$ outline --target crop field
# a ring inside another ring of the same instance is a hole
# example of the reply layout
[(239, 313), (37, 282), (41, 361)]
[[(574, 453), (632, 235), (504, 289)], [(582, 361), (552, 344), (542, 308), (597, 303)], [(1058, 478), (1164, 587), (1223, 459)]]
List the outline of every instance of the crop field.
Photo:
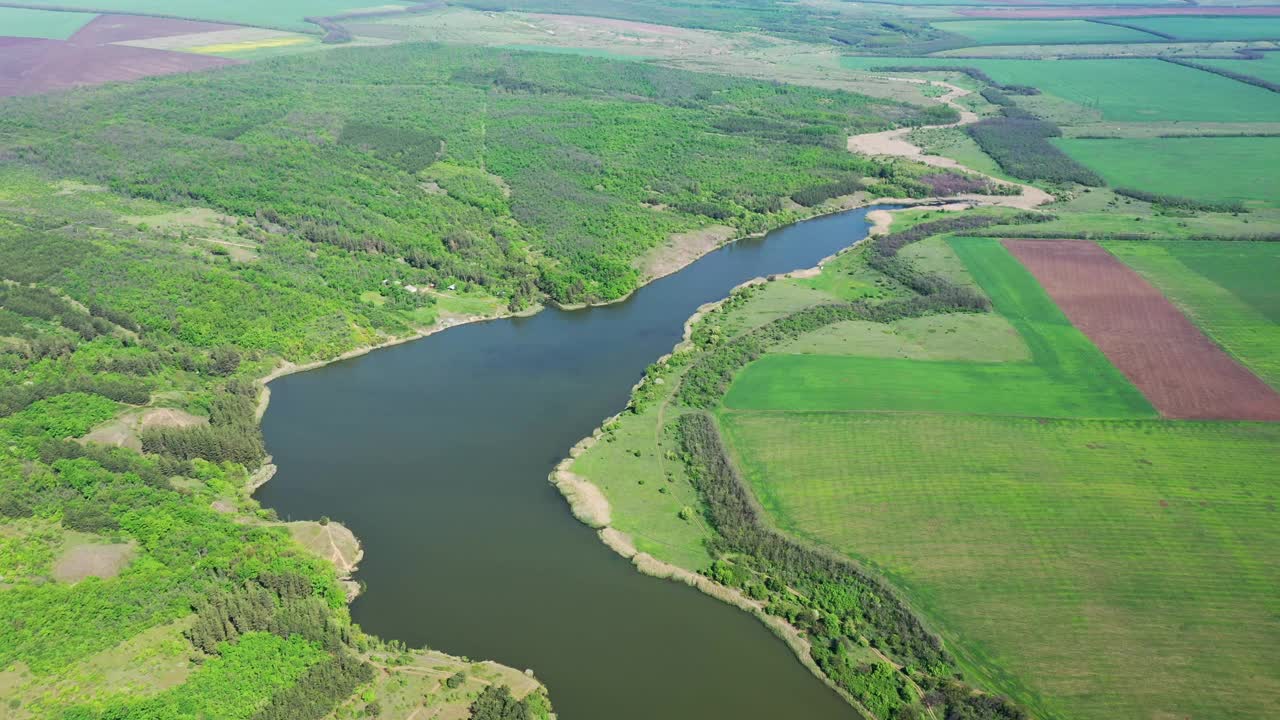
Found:
[(1237, 60), (1205, 59), (1195, 61), (1202, 64), (1274, 82), (1280, 83), (1280, 52), (1263, 53), (1261, 59), (1251, 60)]
[(1280, 276), (1280, 247), (1271, 243), (1184, 241), (1180, 242), (1112, 242), (1104, 244), (1108, 250), (1138, 272), (1159, 289), (1210, 337), (1275, 389), (1280, 390), (1280, 295), (1274, 279)]
[(933, 27), (972, 39), (978, 45), (1029, 45), (1071, 43), (1126, 43), (1158, 40), (1156, 36), (1128, 28), (1089, 22), (1085, 20), (962, 20), (935, 22)]
[(1144, 29), (1172, 36), (1182, 40), (1208, 41), (1213, 40), (1263, 40), (1280, 39), (1280, 18), (1272, 17), (1159, 17), (1155, 18), (1129, 19), (1124, 22)]
[(1074, 240), (1008, 240), (1004, 244), (1028, 268), (1076, 327), (1083, 331), (1142, 392), (1163, 415), (1170, 418), (1280, 421), (1280, 396), (1211, 341), (1155, 288), (1094, 242)]
[[(751, 364), (735, 379), (723, 403), (730, 409), (851, 411), (856, 410), (928, 411), (1052, 417), (1151, 417), (1155, 414), (1146, 400), (1084, 335), (1072, 325), (1034, 279), (997, 240), (957, 239), (950, 244), (991, 300), (995, 310), (1015, 328), (1031, 352), (1031, 362), (993, 362), (931, 361), (839, 355), (769, 355)], [(1000, 333), (997, 326), (986, 329)]]
[(1252, 205), (1280, 206), (1280, 175), (1275, 172), (1276, 159), (1280, 157), (1280, 137), (1188, 137), (1184, 138), (1069, 139), (1061, 138), (1051, 141), (1071, 156), (1101, 175), (1114, 187), (1128, 187), (1156, 193), (1212, 201), (1237, 201)]
[(1280, 524), (1274, 522), (1280, 479), (1280, 425), (1146, 421), (1085, 421), (898, 414), (724, 412), (720, 421), (744, 471), (772, 519), (784, 529), (877, 566), (933, 621), (971, 672), (1026, 705), (1037, 717), (1112, 718), (1204, 718), (1272, 717), (1280, 713), (1280, 688), (1271, 680), (1280, 664), (1280, 612), (1274, 590), (1280, 579)]
[(96, 16), (88, 13), (43, 11), (23, 8), (0, 7), (0, 36), (38, 38), (62, 40), (69, 37)]
[(1064, 60), (844, 57), (842, 63), (853, 70), (889, 66), (969, 66), (983, 70), (998, 82), (1032, 86), (1086, 108), (1099, 110), (1105, 120), (1128, 121), (1171, 120), (1217, 122), (1267, 122), (1280, 116), (1280, 96), (1263, 89), (1209, 73), (1152, 59)]
[[(357, 9), (366, 9), (372, 5), (409, 5), (413, 3), (403, 0), (380, 0), (374, 4), (357, 0), (275, 0), (271, 2), (257, 2), (253, 0), (185, 0), (181, 3), (175, 3), (170, 0), (85, 0), (74, 5), (102, 11), (177, 17), (201, 20), (309, 31), (316, 31), (318, 27), (302, 20), (308, 16), (330, 16)], [(24, 4), (44, 6), (64, 6), (68, 4), (62, 0), (27, 0)]]
[(226, 30), (229, 26), (183, 20), (125, 15), (100, 15), (81, 27), (66, 40), (13, 40), (0, 43), (0, 97), (36, 94), (73, 87), (214, 68), (231, 64), (231, 60), (124, 45), (120, 43), (159, 37)]

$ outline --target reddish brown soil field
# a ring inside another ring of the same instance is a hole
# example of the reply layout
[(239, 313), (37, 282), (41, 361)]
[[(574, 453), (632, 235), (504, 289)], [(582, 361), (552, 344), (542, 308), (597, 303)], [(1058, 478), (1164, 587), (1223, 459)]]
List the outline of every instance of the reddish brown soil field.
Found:
[(118, 42), (235, 29), (240, 26), (175, 19), (133, 15), (101, 15), (85, 25), (70, 38), (69, 42), (81, 45), (114, 43)]
[(116, 42), (235, 28), (228, 25), (128, 15), (103, 15), (91, 21), (66, 41), (0, 37), (0, 96), (32, 95), (80, 86), (221, 67), (237, 62), (223, 58), (132, 47), (110, 44)]
[(1082, 7), (1033, 8), (1021, 9), (967, 9), (955, 10), (958, 14), (972, 17), (1013, 19), (1026, 18), (1053, 19), (1109, 17), (1137, 17), (1173, 15), (1234, 16), (1280, 16), (1280, 6), (1234, 7), (1196, 7), (1186, 6), (1164, 7)]
[(1136, 273), (1094, 242), (1073, 240), (1007, 240), (1004, 244), (1031, 272), (1077, 328), (1084, 332), (1165, 417), (1188, 419), (1223, 419), (1280, 421), (1280, 395), (1214, 344), (1157, 290)]

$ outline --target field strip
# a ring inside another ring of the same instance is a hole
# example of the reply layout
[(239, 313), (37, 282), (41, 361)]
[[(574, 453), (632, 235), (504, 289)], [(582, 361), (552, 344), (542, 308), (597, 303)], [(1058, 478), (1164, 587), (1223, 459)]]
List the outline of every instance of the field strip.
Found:
[(296, 33), (275, 30), (251, 28), (232, 29), (121, 41), (114, 44), (161, 50), (212, 53), (282, 46), (307, 42), (313, 38)]
[(1094, 242), (1069, 240), (1048, 241), (1007, 240), (1004, 246), (1027, 267), (1075, 326), (1085, 333), (1166, 418), (1280, 421), (1280, 396), (1202, 333), (1184, 314), (1143, 278)]

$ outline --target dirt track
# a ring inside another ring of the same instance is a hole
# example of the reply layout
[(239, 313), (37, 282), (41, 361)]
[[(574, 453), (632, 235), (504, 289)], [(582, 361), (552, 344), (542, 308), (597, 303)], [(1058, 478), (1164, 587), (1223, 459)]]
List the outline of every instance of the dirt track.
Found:
[[(1022, 194), (1013, 196), (995, 196), (972, 194), (955, 195), (950, 198), (969, 201), (979, 204), (1031, 209), (1053, 201), (1053, 197), (1036, 187), (1011, 182), (983, 174), (969, 168), (950, 158), (925, 154), (922, 149), (904, 139), (914, 129), (910, 127), (853, 136), (848, 139), (847, 146), (850, 152), (871, 156), (885, 156), (902, 157), (936, 167), (954, 169), (980, 176), (997, 185), (1022, 187)], [(934, 82), (948, 88), (948, 92), (937, 100), (959, 111), (960, 119), (955, 123), (933, 126), (938, 128), (959, 127), (977, 122), (980, 117), (955, 102), (958, 98), (971, 94), (968, 90), (946, 83)], [(899, 79), (903, 82), (922, 84), (927, 81), (911, 79)]]
[(230, 59), (125, 46), (113, 43), (174, 35), (227, 29), (231, 26), (189, 21), (127, 15), (102, 15), (89, 22), (66, 41), (0, 37), (0, 96), (32, 95), (75, 87), (220, 67), (237, 63)]
[(1028, 268), (1076, 327), (1088, 336), (1164, 417), (1184, 419), (1220, 419), (1280, 421), (1280, 395), (1212, 342), (1153, 286), (1101, 247), (1090, 241), (1062, 240), (1010, 240), (1003, 243)]

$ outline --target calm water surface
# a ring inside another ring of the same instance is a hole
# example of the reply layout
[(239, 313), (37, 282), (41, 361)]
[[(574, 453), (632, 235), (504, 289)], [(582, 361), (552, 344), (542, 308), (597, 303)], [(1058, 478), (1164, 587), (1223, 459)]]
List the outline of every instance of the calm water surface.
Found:
[(330, 517), (349, 525), (367, 551), (358, 575), (369, 587), (351, 608), (355, 621), (379, 636), (536, 671), (563, 720), (853, 719), (855, 712), (799, 664), (786, 646), (751, 616), (683, 585), (642, 576), (574, 519), (546, 476), (571, 446), (626, 403), (630, 388), (646, 366), (679, 341), (684, 321), (701, 304), (724, 297), (731, 288), (749, 278), (806, 267), (865, 236), (869, 208), (804, 222), (725, 247), (615, 305), (469, 325), (274, 382), (263, 425), (268, 448), (281, 470), (257, 495), (263, 504), (292, 519)]

